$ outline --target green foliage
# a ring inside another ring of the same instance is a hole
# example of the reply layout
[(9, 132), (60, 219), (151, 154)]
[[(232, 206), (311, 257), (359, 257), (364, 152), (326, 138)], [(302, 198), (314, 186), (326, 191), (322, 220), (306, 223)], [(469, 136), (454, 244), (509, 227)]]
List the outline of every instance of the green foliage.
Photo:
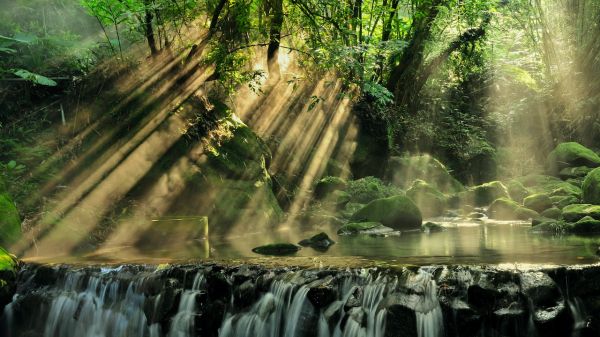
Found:
[(379, 179), (374, 177), (367, 177), (356, 180), (349, 181), (347, 185), (346, 191), (350, 196), (351, 202), (358, 203), (367, 203), (373, 200), (392, 196), (402, 194), (401, 190), (393, 186), (386, 184)]

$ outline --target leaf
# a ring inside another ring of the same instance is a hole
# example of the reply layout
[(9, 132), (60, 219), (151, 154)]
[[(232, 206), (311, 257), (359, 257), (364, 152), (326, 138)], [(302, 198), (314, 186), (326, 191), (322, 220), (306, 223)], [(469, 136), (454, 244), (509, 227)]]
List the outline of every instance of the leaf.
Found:
[(16, 53), (16, 50), (10, 48), (0, 47), (0, 52), (9, 53), (7, 54), (12, 54)]
[(7, 164), (7, 166), (9, 169), (13, 169), (15, 168), (17, 164), (16, 161), (12, 160)]
[(37, 42), (38, 39), (36, 35), (31, 34), (23, 33), (16, 33), (12, 38), (6, 36), (0, 35), (0, 39), (18, 42), (27, 44), (31, 44)]
[(49, 78), (42, 75), (36, 74), (24, 69), (13, 69), (13, 74), (19, 77), (32, 82), (36, 84), (47, 86), (56, 86), (57, 84), (55, 81)]

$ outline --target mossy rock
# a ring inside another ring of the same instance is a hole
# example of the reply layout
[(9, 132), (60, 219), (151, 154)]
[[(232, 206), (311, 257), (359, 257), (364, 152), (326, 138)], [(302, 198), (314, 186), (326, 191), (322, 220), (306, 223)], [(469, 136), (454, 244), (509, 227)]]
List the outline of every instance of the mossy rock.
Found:
[(385, 180), (390, 182), (394, 185), (406, 190), (416, 178), (426, 181), (440, 191), (450, 194), (457, 193), (465, 190), (465, 187), (458, 180), (454, 178), (444, 164), (435, 158), (429, 155), (414, 156), (390, 157), (385, 174)]
[(594, 204), (596, 205), (600, 205), (600, 168), (597, 168), (588, 173), (588, 174), (585, 178), (583, 184), (582, 183), (583, 196), (582, 198), (584, 203)]
[(427, 233), (441, 232), (446, 230), (446, 228), (439, 224), (431, 222), (426, 222), (426, 223), (422, 225), (421, 230), (422, 232)]
[(447, 198), (444, 194), (428, 183), (422, 180), (415, 180), (410, 189), (405, 193), (420, 209), (424, 217), (433, 217), (442, 215), (446, 208)]
[(296, 253), (301, 249), (300, 247), (290, 243), (273, 243), (257, 247), (251, 250), (255, 253), (263, 255), (282, 256), (292, 255)]
[(378, 222), (353, 222), (345, 225), (340, 228), (337, 232), (338, 235), (352, 235), (363, 234), (367, 235), (378, 234), (384, 234), (393, 232), (392, 228), (384, 226), (384, 225)]
[(539, 213), (535, 211), (528, 209), (524, 207), (512, 200), (508, 198), (499, 198), (494, 201), (490, 206), (488, 210), (488, 214), (489, 218), (499, 220), (526, 220), (534, 218), (539, 217)]
[(571, 196), (551, 196), (550, 198), (555, 206), (560, 209), (572, 204), (577, 204), (581, 202), (578, 198)]
[(352, 215), (365, 206), (365, 204), (359, 203), (349, 202), (345, 204), (344, 209), (341, 213), (342, 217), (346, 218), (348, 219), (352, 217)]
[(557, 220), (562, 218), (562, 212), (560, 208), (555, 207), (551, 207), (543, 211), (540, 215), (543, 217), (552, 219)]
[(325, 177), (318, 181), (315, 186), (314, 194), (317, 199), (322, 199), (332, 192), (345, 189), (348, 183), (343, 179), (338, 177), (328, 176), (330, 177)]
[(535, 194), (544, 193), (551, 197), (556, 196), (572, 196), (578, 198), (580, 198), (582, 194), (581, 188), (559, 179), (555, 177), (543, 175), (531, 175), (515, 179), (522, 183), (531, 193)]
[(575, 178), (581, 178), (586, 176), (586, 175), (593, 169), (585, 166), (581, 166), (577, 167), (567, 167), (563, 169), (559, 172), (559, 177), (564, 180)]
[(500, 198), (504, 198), (509, 199), (510, 197), (507, 189), (505, 185), (499, 181), (491, 182), (476, 186), (470, 188), (468, 191), (461, 195), (461, 199), (464, 199), (463, 203), (471, 204), (475, 206), (486, 206), (491, 204), (495, 200)]
[(5, 272), (11, 272), (16, 273), (16, 270), (18, 266), (18, 262), (15, 256), (11, 254), (7, 251), (4, 248), (0, 247), (0, 271)]
[(395, 196), (388, 198), (374, 200), (352, 215), (351, 219), (355, 222), (379, 222), (388, 227), (398, 230), (402, 230), (419, 229), (422, 223), (422, 216), (420, 210), (411, 199), (405, 196)]
[(4, 193), (5, 194), (0, 194), (0, 244), (11, 244), (15, 242), (20, 238), (21, 234), (21, 220), (17, 209), (12, 199), (8, 194)]
[(506, 187), (509, 194), (510, 198), (520, 203), (524, 201), (522, 200), (530, 194), (530, 193), (526, 187), (520, 182), (516, 180), (511, 180), (504, 183)]
[(533, 210), (537, 212), (541, 212), (552, 207), (553, 206), (553, 202), (547, 194), (534, 194), (524, 198), (523, 203), (525, 207)]
[(589, 216), (595, 219), (600, 220), (600, 205), (582, 204), (574, 204), (566, 206), (562, 210), (562, 214), (564, 219), (569, 222), (575, 222), (587, 216)]
[(338, 190), (331, 193), (331, 197), (336, 206), (343, 207), (348, 203), (351, 199), (350, 195), (346, 192), (344, 191)]
[(19, 264), (16, 258), (0, 246), (0, 311), (9, 303), (10, 303), (16, 290), (16, 280)]
[(347, 185), (346, 191), (350, 196), (351, 200), (349, 201), (356, 203), (361, 203), (365, 204), (376, 199), (380, 199), (403, 194), (403, 191), (396, 187), (386, 184), (378, 178), (369, 176), (360, 179), (349, 181)]
[(553, 174), (556, 174), (566, 167), (578, 167), (582, 166), (594, 168), (600, 166), (600, 156), (590, 149), (576, 142), (567, 142), (558, 144), (554, 150), (548, 155), (548, 166)]
[(569, 231), (576, 234), (589, 234), (600, 233), (600, 220), (595, 219), (590, 216), (587, 216), (583, 218), (572, 224), (572, 226)]
[(319, 251), (326, 251), (331, 245), (335, 244), (335, 241), (331, 240), (325, 232), (320, 233), (315, 235), (308, 239), (303, 240), (298, 243), (300, 246), (309, 247)]
[(550, 220), (539, 223), (532, 227), (533, 232), (545, 233), (560, 234), (566, 233), (570, 231), (571, 225), (564, 222), (560, 220)]

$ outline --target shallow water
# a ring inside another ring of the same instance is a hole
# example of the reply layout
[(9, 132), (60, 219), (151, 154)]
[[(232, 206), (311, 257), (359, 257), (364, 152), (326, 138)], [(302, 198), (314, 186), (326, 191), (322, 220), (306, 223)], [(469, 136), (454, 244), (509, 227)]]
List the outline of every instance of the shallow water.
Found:
[[(294, 243), (324, 230), (336, 243), (325, 252), (320, 252), (308, 247), (302, 249), (293, 257), (321, 257), (325, 259), (339, 258), (383, 261), (395, 264), (499, 264), (503, 263), (544, 264), (587, 264), (600, 262), (596, 252), (600, 244), (600, 236), (551, 235), (531, 232), (531, 224), (523, 222), (502, 222), (485, 220), (484, 222), (467, 222), (437, 221), (445, 227), (445, 231), (432, 233), (405, 232), (398, 236), (378, 237), (365, 235), (351, 236), (338, 236), (335, 232), (336, 228), (319, 229), (309, 228), (295, 231), (291, 229), (257, 233), (245, 233), (245, 235), (214, 238), (169, 246), (154, 245), (150, 248), (142, 249), (127, 246), (114, 248), (75, 258), (55, 258), (56, 262), (96, 261), (113, 262), (165, 262), (189, 260), (226, 259), (249, 259), (261, 257), (251, 251), (254, 247), (273, 242), (289, 242)], [(45, 262), (52, 262), (53, 258), (47, 259), (41, 258)]]

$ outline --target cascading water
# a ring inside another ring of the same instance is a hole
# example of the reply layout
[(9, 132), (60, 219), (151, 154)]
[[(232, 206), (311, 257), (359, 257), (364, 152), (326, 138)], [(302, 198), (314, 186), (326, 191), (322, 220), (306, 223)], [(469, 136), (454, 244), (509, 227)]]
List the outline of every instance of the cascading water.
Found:
[(252, 337), (475, 337), (501, 336), (528, 337), (588, 336), (594, 327), (590, 306), (595, 297), (574, 296), (570, 301), (564, 298), (548, 274), (541, 272), (515, 272), (472, 267), (435, 267), (390, 271), (370, 269), (354, 270), (308, 270), (268, 269), (252, 266), (225, 267), (211, 265), (207, 266), (174, 266), (160, 267), (127, 266), (118, 268), (82, 268), (27, 266), (19, 273), (17, 293), (5, 308), (0, 324), (0, 335), (11, 337)]

